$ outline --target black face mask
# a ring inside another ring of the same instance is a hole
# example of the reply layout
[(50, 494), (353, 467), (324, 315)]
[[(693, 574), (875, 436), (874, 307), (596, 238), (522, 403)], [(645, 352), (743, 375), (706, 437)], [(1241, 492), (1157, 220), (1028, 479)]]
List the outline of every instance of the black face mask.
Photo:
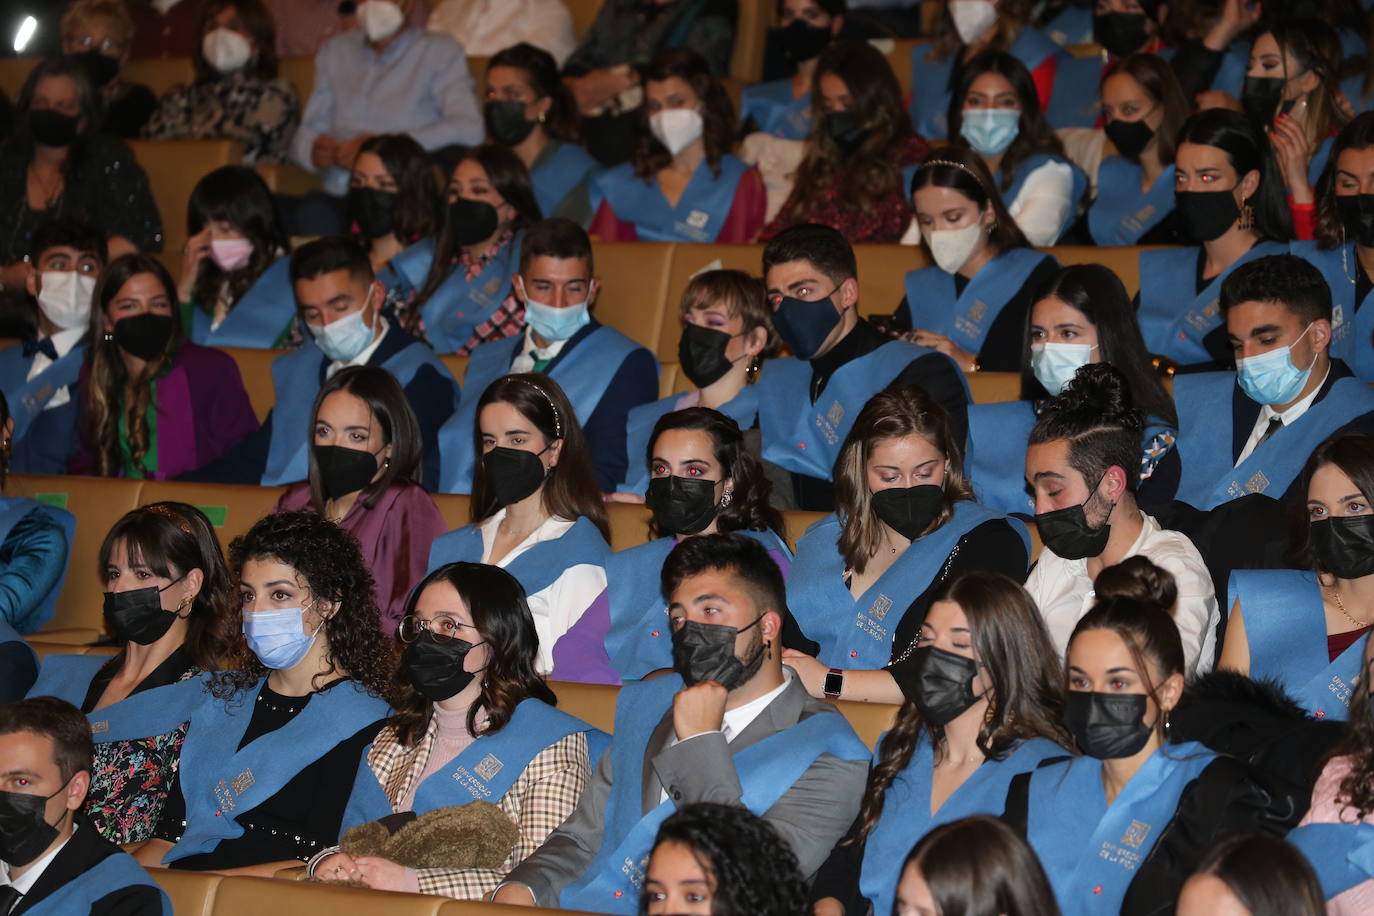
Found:
[(166, 610), (161, 605), (160, 594), (184, 578), (180, 577), (164, 588), (153, 586), (121, 592), (105, 592), (103, 599), (104, 615), (113, 632), (120, 640), (146, 646), (156, 642), (165, 635), (179, 615), (175, 612)]
[(39, 144), (50, 147), (67, 147), (77, 139), (79, 119), (75, 116), (67, 115), (51, 109), (31, 110), (28, 117), (29, 128), (34, 140)]
[(364, 237), (370, 240), (381, 238), (393, 232), (393, 207), (398, 194), (373, 188), (355, 187), (349, 189), (346, 199), (347, 212), (350, 218), (357, 223)]
[(464, 670), (466, 655), (480, 643), (472, 643), (456, 638), (436, 635), (426, 630), (403, 650), (402, 663), (411, 684), (421, 695), (434, 702), (445, 700), (457, 695), (471, 683), (477, 673)]
[(495, 208), (487, 202), (459, 197), (448, 205), (448, 223), (456, 243), (462, 246), (473, 245), (492, 237), (499, 227), (499, 218)]
[(941, 486), (927, 484), (907, 488), (897, 487), (881, 490), (872, 494), (871, 501), (872, 507), (879, 519), (908, 540), (914, 541), (922, 535), (936, 518), (943, 507), (944, 493)]
[(371, 452), (333, 445), (316, 445), (311, 446), (320, 477), (321, 489), (326, 500), (334, 500), (351, 493), (359, 492), (370, 484), (377, 473), (378, 465), (376, 456)]
[(112, 334), (117, 345), (130, 354), (145, 361), (150, 361), (164, 352), (173, 333), (175, 320), (172, 316), (147, 312), (121, 319), (114, 323)]
[(1357, 194), (1353, 195), (1336, 195), (1335, 200), (1338, 215), (1347, 237), (1364, 247), (1374, 247), (1374, 194)]
[(912, 657), (917, 689), (914, 701), (923, 718), (931, 724), (942, 727), (957, 718), (971, 707), (982, 697), (973, 695), (972, 682), (978, 673), (977, 663), (971, 659), (931, 646), (916, 649)]
[(1175, 208), (1181, 233), (1189, 240), (1198, 244), (1215, 240), (1229, 230), (1238, 221), (1240, 210), (1233, 195), (1233, 190), (1210, 191), (1175, 191)]
[(653, 513), (659, 529), (666, 536), (679, 536), (694, 535), (707, 528), (718, 513), (714, 492), (717, 481), (674, 476), (652, 478), (648, 484), (644, 502)]
[(483, 113), (487, 134), (491, 140), (503, 146), (512, 147), (524, 141), (532, 132), (537, 122), (529, 120), (525, 117), (526, 106), (524, 102), (509, 100), (490, 100), (485, 103)]
[(1137, 159), (1155, 135), (1155, 131), (1142, 118), (1134, 121), (1111, 120), (1106, 123), (1104, 130), (1107, 139), (1111, 141), (1119, 153), (1129, 159)]
[(756, 649), (748, 661), (741, 661), (735, 654), (736, 636), (759, 624), (757, 620), (743, 628), (688, 621), (672, 633), (673, 667), (688, 687), (706, 681), (714, 681), (728, 690), (732, 690), (749, 680), (761, 668), (765, 648), (760, 640), (756, 644)]
[(1282, 77), (1262, 77), (1246, 76), (1243, 84), (1241, 102), (1246, 115), (1258, 126), (1267, 128), (1277, 114), (1286, 80)]
[(101, 89), (110, 83), (118, 74), (120, 67), (118, 60), (96, 50), (92, 50), (71, 56), (81, 64), (94, 88)]
[(773, 314), (774, 327), (799, 359), (809, 360), (814, 357), (828, 336), (842, 322), (841, 314), (835, 307), (831, 296), (815, 301), (806, 301), (783, 296)]
[(1322, 569), (1341, 579), (1355, 579), (1374, 574), (1374, 516), (1333, 517), (1311, 522), (1310, 533), (1312, 548)]
[(692, 384), (699, 388), (707, 387), (725, 376), (734, 364), (726, 357), (726, 351), (732, 336), (721, 330), (700, 325), (686, 324), (683, 329), (678, 348), (680, 366)]
[(1109, 13), (1093, 13), (1093, 38), (1114, 57), (1125, 57), (1139, 50), (1150, 38), (1147, 28), (1149, 20), (1145, 14), (1113, 12)]
[(45, 805), (48, 800), (67, 789), (65, 784), (58, 791), (46, 797), (5, 791), (0, 791), (0, 860), (12, 867), (26, 866), (39, 857), (58, 836), (58, 829), (45, 821)]
[(508, 506), (521, 501), (536, 492), (547, 476), (547, 472), (539, 457), (543, 452), (538, 453), (497, 446), (482, 456), (483, 469), (487, 486), (499, 505)]
[(1139, 752), (1148, 741), (1153, 729), (1144, 723), (1147, 697), (1142, 694), (1110, 694), (1081, 691), (1068, 691), (1065, 707), (1065, 725), (1085, 754), (1101, 760), (1128, 758)]
[(850, 156), (861, 147), (870, 134), (862, 125), (852, 111), (832, 111), (825, 114), (825, 124), (826, 130), (839, 148), (842, 155), (846, 158)]
[(776, 32), (779, 43), (785, 56), (794, 63), (810, 60), (818, 56), (830, 42), (832, 34), (828, 27), (814, 27), (798, 19)]
[(1105, 522), (1098, 528), (1094, 529), (1087, 523), (1085, 507), (1098, 494), (1096, 485), (1085, 503), (1036, 515), (1035, 522), (1043, 544), (1062, 559), (1076, 560), (1099, 556), (1105, 548), (1110, 534), (1110, 524)]

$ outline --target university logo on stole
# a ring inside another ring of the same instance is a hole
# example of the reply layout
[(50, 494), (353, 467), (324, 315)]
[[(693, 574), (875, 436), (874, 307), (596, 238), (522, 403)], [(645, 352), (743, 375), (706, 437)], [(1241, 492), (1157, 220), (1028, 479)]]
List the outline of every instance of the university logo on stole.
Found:
[(1258, 471), (1242, 485), (1235, 481), (1230, 484), (1227, 489), (1228, 496), (1233, 499), (1249, 494), (1263, 493), (1269, 487), (1271, 483), (1263, 471)]
[(1145, 823), (1133, 819), (1120, 840), (1123, 845), (1137, 849), (1142, 848), (1151, 831), (1151, 826)]
[(492, 754), (487, 754), (475, 767), (476, 775), (488, 782), (496, 776), (504, 766), (503, 762)]
[(245, 792), (255, 784), (255, 778), (250, 769), (246, 769), (227, 783), (221, 779), (214, 788), (213, 793), (222, 811), (233, 811), (237, 807), (234, 799)]

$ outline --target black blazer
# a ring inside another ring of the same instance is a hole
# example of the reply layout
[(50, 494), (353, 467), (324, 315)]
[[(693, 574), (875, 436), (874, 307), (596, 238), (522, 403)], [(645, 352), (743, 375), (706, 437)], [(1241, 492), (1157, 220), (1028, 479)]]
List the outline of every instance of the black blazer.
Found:
[[(79, 826), (71, 838), (43, 872), (28, 894), (21, 897), (10, 916), (20, 916), (72, 881), (81, 880), (85, 873), (110, 856), (122, 854), (118, 847), (103, 838), (89, 821), (78, 815), (77, 822)], [(90, 916), (162, 916), (162, 898), (157, 888), (148, 884), (110, 888), (91, 905)]]

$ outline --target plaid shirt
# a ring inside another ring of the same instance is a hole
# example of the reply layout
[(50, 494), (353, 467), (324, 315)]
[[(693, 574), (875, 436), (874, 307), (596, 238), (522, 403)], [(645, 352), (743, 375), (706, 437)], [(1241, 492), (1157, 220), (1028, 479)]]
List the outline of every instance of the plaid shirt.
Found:
[[(500, 869), (428, 868), (415, 870), (421, 893), (478, 901), (497, 886), (512, 869), (530, 855), (573, 812), (592, 773), (585, 734), (577, 733), (563, 738), (538, 753), (497, 805), (519, 828), (519, 839)], [(366, 760), (395, 810), (408, 793), (414, 780), (424, 771), (436, 733), (436, 722), (432, 716), (425, 735), (415, 747), (403, 747), (397, 740), (395, 732), (389, 725), (378, 734)]]

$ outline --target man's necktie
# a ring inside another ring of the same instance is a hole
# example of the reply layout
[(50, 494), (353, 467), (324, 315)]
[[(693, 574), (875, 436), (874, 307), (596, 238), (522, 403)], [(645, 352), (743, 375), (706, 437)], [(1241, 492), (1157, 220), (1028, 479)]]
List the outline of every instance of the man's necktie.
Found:
[(1282, 419), (1277, 416), (1271, 418), (1264, 432), (1251, 453), (1252, 455), (1284, 425)]
[(6, 884), (0, 887), (0, 916), (7, 916), (11, 913), (18, 901), (22, 898), (23, 894), (13, 887), (13, 885)]

